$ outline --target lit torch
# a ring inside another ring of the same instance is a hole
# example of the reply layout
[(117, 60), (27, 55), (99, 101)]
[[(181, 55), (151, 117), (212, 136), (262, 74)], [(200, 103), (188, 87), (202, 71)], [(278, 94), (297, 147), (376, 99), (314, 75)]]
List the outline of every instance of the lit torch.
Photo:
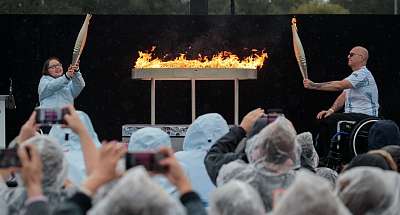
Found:
[(81, 54), (85, 45), (87, 36), (89, 21), (92, 15), (91, 14), (87, 14), (83, 24), (77, 37), (73, 51), (72, 60), (72, 65), (75, 65), (79, 60)]
[(303, 47), (300, 39), (297, 32), (296, 18), (292, 18), (292, 26), (291, 24), (293, 39), (293, 43), (295, 55), (301, 72), (303, 79), (308, 79), (306, 58)]

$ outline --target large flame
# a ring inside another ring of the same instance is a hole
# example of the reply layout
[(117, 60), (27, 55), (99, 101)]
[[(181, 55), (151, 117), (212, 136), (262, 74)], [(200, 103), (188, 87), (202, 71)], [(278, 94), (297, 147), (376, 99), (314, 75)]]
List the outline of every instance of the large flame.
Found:
[(202, 56), (199, 54), (198, 58), (194, 60), (187, 59), (185, 54), (179, 54), (181, 55), (173, 60), (168, 61), (152, 56), (155, 48), (154, 46), (150, 52), (145, 52), (139, 51), (139, 57), (136, 61), (135, 68), (231, 68), (254, 69), (258, 69), (262, 67), (265, 59), (268, 58), (267, 53), (253, 49), (251, 55), (241, 60), (237, 55), (227, 51), (223, 51), (216, 54), (209, 60), (207, 56)]

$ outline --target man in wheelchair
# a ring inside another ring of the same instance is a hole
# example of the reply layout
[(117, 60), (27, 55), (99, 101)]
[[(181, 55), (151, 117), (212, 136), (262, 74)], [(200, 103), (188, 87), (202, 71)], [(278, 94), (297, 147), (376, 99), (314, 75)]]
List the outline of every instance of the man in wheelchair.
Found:
[[(378, 98), (378, 89), (373, 76), (366, 66), (368, 59), (368, 51), (365, 47), (357, 46), (352, 48), (347, 57), (348, 59), (348, 66), (351, 68), (352, 72), (349, 76), (342, 80), (319, 83), (316, 83), (308, 79), (303, 80), (303, 84), (306, 89), (325, 91), (342, 91), (333, 104), (328, 110), (323, 110), (318, 113), (317, 116), (319, 126), (318, 137), (316, 140), (316, 148), (319, 155), (322, 159), (327, 157), (330, 150), (331, 137), (337, 133), (337, 125), (339, 121), (349, 121), (357, 123), (364, 119), (372, 117), (378, 117), (378, 111), (379, 107)], [(342, 109), (344, 106), (344, 113), (335, 113)]]

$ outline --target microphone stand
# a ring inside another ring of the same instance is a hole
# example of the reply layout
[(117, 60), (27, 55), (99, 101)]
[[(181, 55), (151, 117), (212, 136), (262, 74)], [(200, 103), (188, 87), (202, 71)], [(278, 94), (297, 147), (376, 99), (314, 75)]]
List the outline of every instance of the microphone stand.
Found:
[(10, 81), (9, 94), (6, 100), (5, 104), (7, 109), (16, 109), (15, 98), (14, 100), (12, 85), (12, 78), (9, 79)]

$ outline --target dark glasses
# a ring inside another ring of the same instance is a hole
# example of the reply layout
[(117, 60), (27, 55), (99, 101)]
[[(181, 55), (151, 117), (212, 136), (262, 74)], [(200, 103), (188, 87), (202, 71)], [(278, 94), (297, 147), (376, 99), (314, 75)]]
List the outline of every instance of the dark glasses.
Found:
[(362, 55), (350, 52), (348, 56), (351, 57), (353, 57), (355, 55), (362, 56)]

